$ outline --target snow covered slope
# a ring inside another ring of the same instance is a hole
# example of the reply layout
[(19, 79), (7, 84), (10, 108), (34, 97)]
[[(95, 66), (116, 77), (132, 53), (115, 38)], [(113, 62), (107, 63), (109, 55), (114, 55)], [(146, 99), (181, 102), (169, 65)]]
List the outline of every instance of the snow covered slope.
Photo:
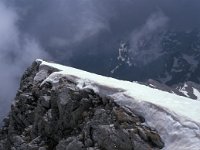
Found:
[(91, 88), (96, 92), (103, 95), (104, 94), (108, 95), (113, 98), (116, 102), (128, 110), (136, 113), (144, 117), (148, 125), (156, 129), (159, 133), (165, 143), (165, 150), (200, 150), (200, 101), (195, 101), (189, 98), (184, 97), (180, 96), (143, 85), (136, 82), (123, 81), (112, 78), (99, 75), (80, 70), (74, 68), (68, 67), (53, 63), (46, 62), (41, 60), (36, 60), (41, 63), (40, 68), (47, 66), (51, 67), (56, 68), (61, 71), (52, 73), (49, 77), (44, 80), (42, 84), (45, 82), (50, 82), (54, 84), (58, 84), (58, 80), (60, 76), (64, 76), (68, 78), (72, 79), (78, 83), (78, 88)]

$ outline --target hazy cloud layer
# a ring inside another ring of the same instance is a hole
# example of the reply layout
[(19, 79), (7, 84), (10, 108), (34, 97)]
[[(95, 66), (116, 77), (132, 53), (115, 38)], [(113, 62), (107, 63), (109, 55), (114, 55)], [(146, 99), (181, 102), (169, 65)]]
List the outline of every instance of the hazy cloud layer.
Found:
[(136, 65), (144, 65), (159, 57), (161, 54), (162, 56), (161, 40), (162, 35), (168, 26), (169, 19), (161, 12), (157, 12), (153, 14), (147, 19), (146, 23), (139, 28), (135, 29), (134, 30), (131, 35), (130, 38), (130, 49), (134, 63), (136, 63)]
[[(160, 11), (163, 15), (158, 18), (161, 20), (167, 18), (169, 19), (168, 24), (168, 29), (175, 30), (188, 30), (194, 28), (198, 28), (200, 25), (200, 17), (199, 15), (200, 1), (196, 0), (169, 0), (165, 1), (159, 0), (154, 0), (150, 2), (149, 0), (56, 0), (36, 0), (32, 1), (28, 0), (10, 0), (6, 2), (18, 12), (20, 19), (18, 25), (19, 29), (25, 33), (34, 37), (40, 42), (43, 48), (53, 53), (54, 57), (58, 59), (63, 59), (67, 61), (76, 53), (76, 55), (79, 51), (83, 51), (86, 53), (93, 51), (99, 52), (100, 51), (115, 51), (109, 48), (112, 46), (102, 46), (98, 49), (100, 43), (104, 45), (112, 44), (121, 39), (125, 39), (129, 40), (130, 34), (138, 29), (141, 30), (141, 26), (145, 26), (148, 19), (154, 14)], [(157, 19), (154, 19), (155, 23), (157, 23)]]
[(46, 56), (45, 52), (44, 52), (36, 41), (30, 37), (27, 36), (20, 32), (19, 31), (17, 25), (16, 25), (19, 18), (18, 19), (18, 14), (12, 9), (8, 7), (0, 1), (0, 17), (1, 21), (0, 26), (0, 71), (1, 69), (0, 78), (1, 82), (0, 87), (0, 122), (3, 115), (8, 112), (10, 106), (9, 106), (14, 97), (14, 96), (19, 84), (19, 78), (22, 74), (25, 69), (33, 60), (37, 58)]

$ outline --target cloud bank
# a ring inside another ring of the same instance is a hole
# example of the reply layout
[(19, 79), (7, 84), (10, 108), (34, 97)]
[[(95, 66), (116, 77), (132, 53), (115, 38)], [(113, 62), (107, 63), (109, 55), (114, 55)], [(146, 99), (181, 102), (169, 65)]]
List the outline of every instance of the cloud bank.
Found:
[[(56, 60), (61, 60), (70, 63), (74, 57), (81, 53), (94, 53), (98, 54), (100, 52), (108, 53), (116, 50), (116, 43), (123, 39), (128, 40), (133, 32), (140, 32), (142, 26), (146, 26), (147, 21), (155, 14), (162, 13), (159, 17), (159, 21), (168, 17), (168, 25), (167, 29), (174, 30), (188, 30), (200, 27), (200, 17), (199, 15), (200, 1), (196, 0), (170, 0), (166, 1), (156, 0), (149, 2), (149, 0), (57, 0), (59, 1), (51, 0), (36, 0), (32, 1), (22, 0), (10, 0), (5, 2), (10, 6), (17, 11), (20, 19), (18, 25), (19, 30), (37, 39), (45, 50), (51, 53)], [(157, 21), (155, 18), (153, 21)], [(133, 41), (134, 38), (130, 39)]]
[(132, 33), (130, 39), (130, 49), (133, 62), (134, 60), (135, 65), (143, 65), (147, 64), (157, 58), (162, 55), (163, 52), (162, 51), (161, 42), (163, 33), (165, 33), (165, 30), (167, 27), (169, 19), (161, 12), (157, 12), (153, 14), (147, 19), (147, 20), (145, 24), (138, 29), (135, 29)]
[(19, 79), (21, 75), (25, 69), (34, 59), (47, 56), (47, 55), (36, 41), (30, 37), (27, 36), (20, 32), (16, 24), (17, 24), (19, 17), (18, 19), (18, 14), (12, 9), (5, 5), (4, 3), (0, 2), (0, 19), (2, 20), (0, 24), (0, 71), (1, 69), (0, 78), (1, 82), (0, 87), (0, 121), (1, 123), (1, 119), (9, 110), (11, 101), (13, 100), (16, 91), (18, 87), (19, 81)]

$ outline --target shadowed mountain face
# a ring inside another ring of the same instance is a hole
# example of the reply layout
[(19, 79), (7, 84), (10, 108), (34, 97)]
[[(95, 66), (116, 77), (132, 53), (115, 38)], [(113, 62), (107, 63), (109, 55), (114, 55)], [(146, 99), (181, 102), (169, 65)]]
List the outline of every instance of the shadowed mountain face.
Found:
[(117, 50), (110, 52), (99, 52), (98, 54), (84, 55), (78, 55), (72, 59), (72, 64), (77, 67), (102, 74), (111, 76), (122, 79), (140, 81), (144, 82), (150, 78), (166, 84), (168, 85), (172, 85), (188, 81), (192, 81), (198, 83), (200, 82), (199, 76), (200, 74), (199, 58), (200, 46), (200, 35), (198, 30), (192, 30), (194, 31), (182, 32), (176, 32), (174, 31), (161, 33), (159, 37), (159, 45), (159, 49), (155, 54), (154, 36), (150, 39), (142, 39), (135, 44), (139, 44), (140, 53), (135, 53), (128, 41), (115, 44), (120, 46), (114, 48)]

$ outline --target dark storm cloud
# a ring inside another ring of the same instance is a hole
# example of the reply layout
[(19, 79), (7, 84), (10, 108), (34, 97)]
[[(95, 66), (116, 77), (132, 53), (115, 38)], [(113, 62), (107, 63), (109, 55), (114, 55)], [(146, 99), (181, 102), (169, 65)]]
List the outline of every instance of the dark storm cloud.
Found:
[[(131, 50), (140, 58), (140, 54), (147, 51), (140, 51), (140, 44), (142, 40), (147, 40), (159, 34), (163, 30), (187, 30), (200, 27), (200, 17), (199, 13), (200, 7), (200, 0), (0, 0), (0, 68), (1, 72), (0, 76), (1, 80), (0, 91), (0, 105), (6, 105), (7, 107), (14, 94), (17, 87), (18, 78), (23, 71), (22, 71), (33, 59), (47, 57), (47, 53), (55, 60), (64, 60), (68, 62), (77, 55), (84, 55), (89, 53), (96, 54), (102, 52), (107, 53), (115, 50), (121, 40), (125, 40), (130, 41)], [(155, 58), (160, 49), (157, 37), (150, 48), (155, 51), (148, 51), (152, 53), (151, 59)], [(0, 107), (0, 113), (5, 112), (4, 107)], [(7, 104), (5, 101), (9, 101)]]
[[(43, 47), (49, 51), (53, 51), (55, 55), (67, 57), (72, 56), (74, 51), (79, 51), (85, 49), (83, 48), (95, 50), (100, 39), (110, 38), (111, 44), (113, 39), (116, 41), (120, 39), (127, 38), (131, 32), (144, 25), (149, 18), (155, 13), (162, 12), (164, 17), (169, 18), (168, 27), (171, 29), (188, 30), (192, 28), (198, 28), (200, 25), (200, 18), (199, 14), (200, 2), (199, 0), (56, 0), (58, 1), (52, 0), (11, 0), (6, 2), (18, 11), (20, 15), (20, 19), (18, 26), (22, 32), (24, 32), (39, 40)], [(104, 49), (108, 49), (105, 46)]]
[[(23, 19), (19, 22), (19, 26), (22, 31), (35, 37), (40, 40), (42, 44), (45, 48), (62, 50), (64, 48), (69, 47), (72, 45), (76, 45), (86, 39), (92, 37), (97, 34), (102, 30), (109, 30), (107, 22), (108, 18), (104, 18), (102, 10), (98, 10), (98, 6), (94, 5), (94, 2), (90, 2), (86, 0), (81, 1), (79, 0), (62, 0), (56, 1), (52, 0), (44, 1), (39, 0), (31, 1), (31, 4), (24, 1), (16, 1), (17, 9), (21, 15)], [(70, 55), (71, 51), (64, 51)]]

